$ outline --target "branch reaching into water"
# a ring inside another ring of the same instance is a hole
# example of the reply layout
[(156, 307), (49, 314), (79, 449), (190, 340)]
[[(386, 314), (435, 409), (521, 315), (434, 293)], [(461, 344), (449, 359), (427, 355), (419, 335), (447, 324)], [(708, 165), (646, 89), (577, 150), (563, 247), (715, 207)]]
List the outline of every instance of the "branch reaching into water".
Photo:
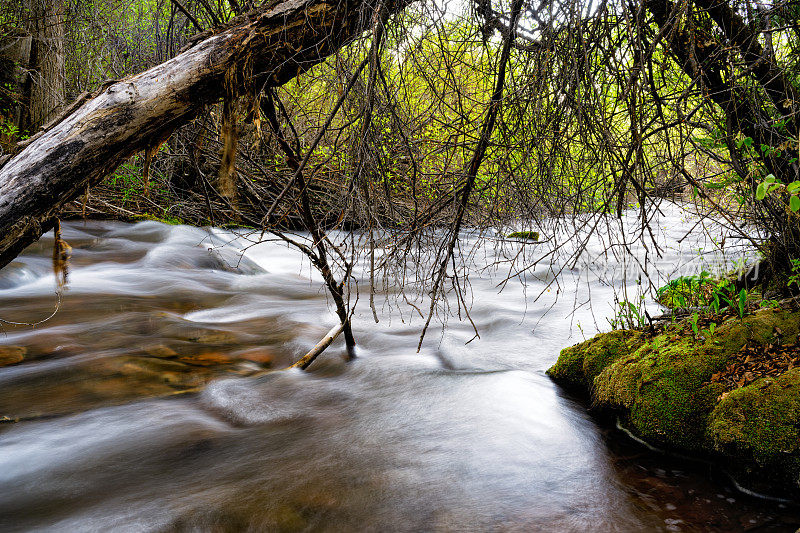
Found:
[(335, 340), (344, 329), (344, 323), (339, 323), (330, 330), (321, 341), (300, 359), (288, 368), (299, 368), (304, 370)]

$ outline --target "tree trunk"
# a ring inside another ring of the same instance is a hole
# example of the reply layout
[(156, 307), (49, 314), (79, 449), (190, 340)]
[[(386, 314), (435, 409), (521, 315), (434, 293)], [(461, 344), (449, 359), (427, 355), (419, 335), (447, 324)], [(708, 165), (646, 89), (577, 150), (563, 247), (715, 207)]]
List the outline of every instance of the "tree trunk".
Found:
[[(31, 142), (0, 169), (0, 268), (52, 227), (62, 205), (77, 197), (87, 186), (98, 182), (133, 154), (159, 143), (176, 129), (196, 116), (204, 106), (231, 94), (231, 83), (237, 93), (260, 88), (261, 84), (280, 85), (318, 63), (360, 34), (368, 27), (375, 6), (371, 0), (287, 0), (271, 3), (235, 19), (224, 29), (215, 34), (198, 36), (190, 48), (172, 59), (145, 72), (107, 85)], [(398, 12), (412, 0), (396, 0), (388, 4), (389, 12)]]
[(50, 121), (65, 104), (65, 71), (63, 6), (61, 0), (27, 0), (27, 30), (32, 37), (30, 53), (29, 74), (26, 90), (27, 113), (19, 129), (32, 132)]

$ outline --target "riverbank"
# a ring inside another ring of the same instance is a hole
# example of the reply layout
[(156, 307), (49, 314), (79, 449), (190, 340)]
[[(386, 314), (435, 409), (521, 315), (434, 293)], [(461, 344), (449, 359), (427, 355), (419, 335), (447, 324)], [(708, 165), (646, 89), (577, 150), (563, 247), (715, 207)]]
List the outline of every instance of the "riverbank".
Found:
[(798, 340), (800, 309), (795, 300), (779, 308), (761, 310), (742, 318), (730, 317), (712, 330), (694, 334), (687, 323), (676, 322), (658, 331), (618, 330), (601, 334), (562, 351), (556, 364), (547, 371), (549, 376), (564, 387), (590, 394), (592, 411), (616, 413), (623, 424), (636, 436), (657, 447), (714, 460), (731, 473), (746, 488), (786, 498), (800, 496), (800, 347)]

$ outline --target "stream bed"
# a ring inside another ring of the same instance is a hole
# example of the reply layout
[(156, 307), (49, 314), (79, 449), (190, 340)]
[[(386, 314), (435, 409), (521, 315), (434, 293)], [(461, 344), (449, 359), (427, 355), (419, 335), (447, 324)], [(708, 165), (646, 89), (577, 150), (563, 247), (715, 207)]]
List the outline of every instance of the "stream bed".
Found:
[[(337, 322), (317, 277), (297, 252), (275, 242), (253, 246), (241, 257), (243, 242), (229, 231), (147, 223), (77, 221), (64, 224), (64, 236), (73, 248), (68, 286), (53, 317), (35, 327), (12, 324), (37, 322), (51, 315), (58, 301), (51, 264), (52, 237), (48, 235), (0, 272), (0, 363), (0, 506), (0, 531), (793, 531), (800, 527), (800, 512), (794, 504), (757, 499), (737, 491), (725, 474), (709, 466), (651, 452), (608, 424), (593, 420), (582, 402), (563, 393), (545, 374), (563, 348), (607, 327), (615, 288), (585, 269), (551, 260), (526, 273), (525, 280), (498, 287), (505, 274), (491, 239), (473, 242), (470, 315), (481, 335), (474, 341), (471, 323), (451, 318), (444, 332), (435, 321), (419, 353), (415, 349), (424, 320), (398, 299), (376, 299), (380, 323), (373, 320), (363, 285), (354, 323), (359, 358), (348, 363), (339, 339), (307, 371), (258, 372), (286, 367), (317, 342)], [(673, 267), (708, 245), (704, 234), (684, 238), (696, 223), (678, 210), (666, 211), (656, 222), (665, 245), (662, 263)], [(553, 270), (563, 270), (563, 281), (548, 287)]]

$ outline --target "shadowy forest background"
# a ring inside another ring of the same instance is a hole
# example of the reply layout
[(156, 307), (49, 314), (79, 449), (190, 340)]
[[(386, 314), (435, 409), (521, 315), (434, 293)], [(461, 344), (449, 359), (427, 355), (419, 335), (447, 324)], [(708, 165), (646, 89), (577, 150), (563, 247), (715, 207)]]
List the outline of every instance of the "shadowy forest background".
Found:
[[(130, 159), (67, 206), (61, 217), (155, 218), (169, 222), (252, 228), (254, 243), (267, 231), (301, 248), (321, 272), (344, 324), (352, 310), (348, 288), (354, 263), (364, 258), (383, 280), (417, 279), (431, 297), (430, 309), (417, 310), (428, 319), (448, 308), (446, 293), (459, 311), (469, 307), (465, 282), (470, 250), (462, 250), (457, 235), (465, 228), (500, 235), (512, 230), (536, 230), (551, 252), (577, 255), (591, 232), (608, 235), (608, 254), (625, 254), (632, 242), (644, 243), (654, 256), (659, 253), (649, 222), (663, 199), (679, 200), (705, 217), (710, 215), (750, 242), (762, 256), (759, 282), (788, 272), (800, 246), (798, 162), (800, 146), (800, 4), (791, 1), (687, 0), (515, 2), (507, 4), (480, 0), (458, 3), (415, 2), (393, 13), (381, 2), (370, 11), (369, 31), (283, 85), (248, 83), (248, 73), (228, 81), (225, 98), (148, 150)], [(211, 35), (259, 4), (246, 0), (8, 0), (0, 8), (0, 165), (80, 95), (163, 62), (196, 41), (195, 34)], [(640, 218), (637, 231), (622, 231), (622, 215), (630, 210)], [(510, 259), (512, 275), (531, 267), (527, 259)], [(391, 241), (388, 254), (374, 252)]]

